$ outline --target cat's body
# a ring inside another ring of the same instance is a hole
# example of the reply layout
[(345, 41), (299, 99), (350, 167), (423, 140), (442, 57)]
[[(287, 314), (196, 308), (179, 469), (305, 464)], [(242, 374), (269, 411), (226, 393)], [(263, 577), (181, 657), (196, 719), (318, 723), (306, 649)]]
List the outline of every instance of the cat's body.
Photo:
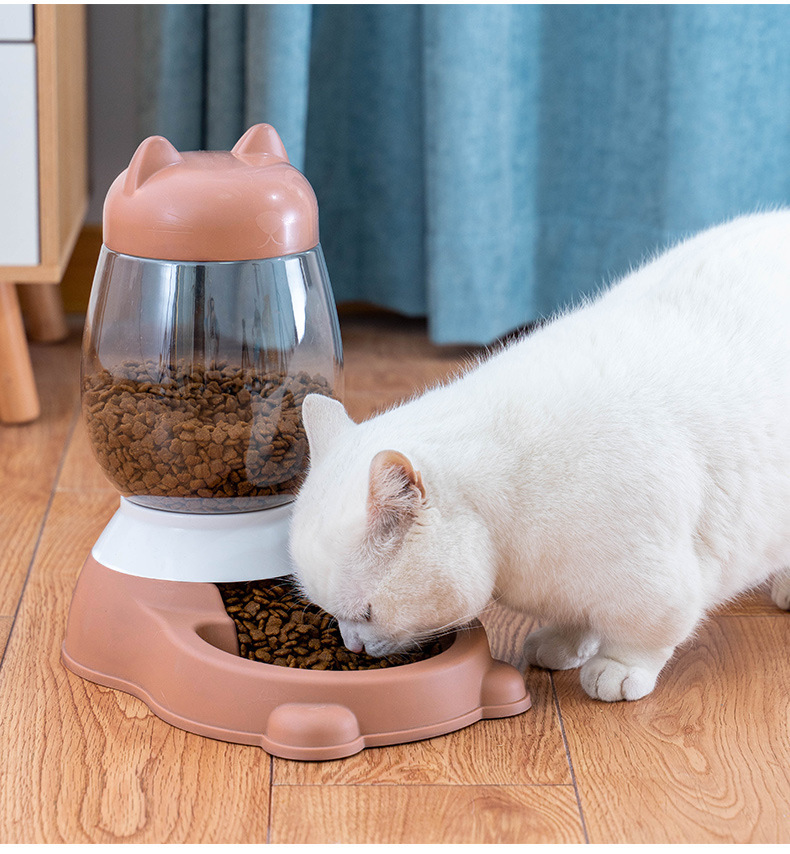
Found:
[(696, 236), (626, 277), (602, 296), (511, 345), (459, 379), (357, 426), (331, 401), (309, 397), (303, 411), (314, 461), (293, 513), (292, 552), (305, 592), (339, 618), (346, 642), (377, 654), (480, 612), (493, 596), (549, 624), (527, 640), (529, 660), (550, 668), (582, 667), (581, 682), (590, 695), (606, 700), (635, 699), (651, 691), (661, 668), (709, 609), (774, 575), (773, 597), (782, 608), (790, 602), (790, 211), (743, 218)]

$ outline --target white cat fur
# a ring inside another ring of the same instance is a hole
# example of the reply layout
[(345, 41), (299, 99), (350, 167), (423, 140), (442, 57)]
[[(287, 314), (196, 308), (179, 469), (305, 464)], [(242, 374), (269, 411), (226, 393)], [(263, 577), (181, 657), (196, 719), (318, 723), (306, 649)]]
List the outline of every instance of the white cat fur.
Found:
[[(773, 576), (772, 598), (780, 608), (790, 609), (790, 211), (746, 216), (707, 231), (667, 251), (596, 298), (517, 341), (456, 380), (358, 425), (351, 422), (340, 403), (314, 395), (305, 400), (303, 413), (312, 456), (310, 471), (294, 505), (290, 550), (305, 594), (337, 617), (348, 647), (381, 656), (479, 614), (493, 597), (548, 624), (527, 639), (529, 661), (551, 669), (581, 667), (581, 684), (590, 696), (608, 701), (637, 699), (652, 691), (660, 671), (708, 610)], [(390, 448), (406, 457), (389, 456), (372, 467), (374, 456)]]

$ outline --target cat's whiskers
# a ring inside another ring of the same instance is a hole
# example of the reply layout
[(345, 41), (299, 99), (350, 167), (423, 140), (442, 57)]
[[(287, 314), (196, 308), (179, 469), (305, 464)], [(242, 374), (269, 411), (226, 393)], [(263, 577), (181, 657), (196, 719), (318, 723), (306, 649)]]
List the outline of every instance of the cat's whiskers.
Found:
[(457, 618), (435, 629), (419, 633), (413, 637), (418, 643), (422, 643), (449, 635), (460, 629), (468, 627), (471, 622), (488, 612), (497, 605), (498, 600), (502, 598), (502, 593), (497, 596), (493, 597), (489, 603), (481, 610), (473, 614)]

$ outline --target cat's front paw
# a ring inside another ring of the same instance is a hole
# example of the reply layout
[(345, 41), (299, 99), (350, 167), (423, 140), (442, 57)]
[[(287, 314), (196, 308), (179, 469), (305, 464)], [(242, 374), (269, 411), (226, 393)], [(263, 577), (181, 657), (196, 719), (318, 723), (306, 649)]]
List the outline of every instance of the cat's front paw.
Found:
[(583, 666), (580, 672), (581, 685), (587, 694), (594, 699), (610, 702), (625, 700), (637, 700), (651, 693), (656, 683), (658, 672), (641, 666), (628, 665), (602, 655), (596, 655)]
[(525, 641), (525, 655), (529, 664), (551, 670), (575, 669), (585, 663), (597, 650), (598, 645), (597, 641), (586, 635), (579, 632), (564, 630), (551, 626), (546, 626), (530, 634)]

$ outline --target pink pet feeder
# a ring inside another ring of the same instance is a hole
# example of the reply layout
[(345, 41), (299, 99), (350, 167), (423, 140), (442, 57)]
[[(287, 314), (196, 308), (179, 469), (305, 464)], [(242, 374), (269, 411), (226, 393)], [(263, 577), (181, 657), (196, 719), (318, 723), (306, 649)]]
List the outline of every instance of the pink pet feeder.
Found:
[(415, 740), (453, 731), (481, 719), (519, 714), (531, 706), (522, 678), (515, 667), (493, 660), (481, 625), (455, 634), (444, 651), (429, 659), (383, 670), (319, 671), (260, 663), (239, 657), (235, 625), (224, 608), (216, 583), (274, 578), (292, 573), (286, 542), (291, 502), (307, 463), (307, 443), (299, 413), (306, 393), (342, 396), (342, 353), (337, 317), (318, 235), (317, 201), (305, 177), (290, 165), (278, 135), (269, 125), (256, 125), (228, 152), (178, 152), (161, 136), (146, 139), (108, 193), (104, 211), (104, 242), (92, 291), (83, 344), (82, 375), (83, 415), (97, 460), (121, 493), (120, 507), (92, 549), (75, 587), (62, 654), (63, 663), (80, 677), (136, 695), (166, 722), (204, 736), (261, 746), (274, 755), (296, 759), (328, 759), (347, 756), (367, 747)]

